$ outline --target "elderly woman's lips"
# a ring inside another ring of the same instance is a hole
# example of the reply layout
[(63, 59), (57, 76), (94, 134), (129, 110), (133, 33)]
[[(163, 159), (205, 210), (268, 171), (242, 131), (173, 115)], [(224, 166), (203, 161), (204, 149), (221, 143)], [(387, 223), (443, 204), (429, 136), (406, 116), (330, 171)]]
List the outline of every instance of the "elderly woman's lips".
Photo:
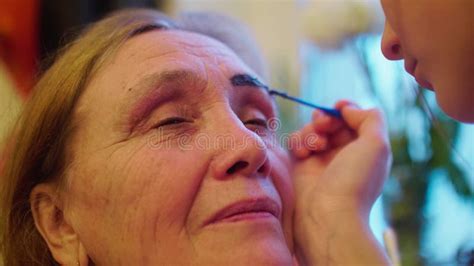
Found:
[(273, 200), (269, 198), (259, 198), (255, 199), (247, 199), (236, 202), (229, 205), (220, 210), (208, 220), (206, 221), (204, 225), (208, 225), (223, 222), (235, 222), (239, 221), (252, 219), (271, 218), (278, 218), (280, 215), (280, 208), (278, 204)]

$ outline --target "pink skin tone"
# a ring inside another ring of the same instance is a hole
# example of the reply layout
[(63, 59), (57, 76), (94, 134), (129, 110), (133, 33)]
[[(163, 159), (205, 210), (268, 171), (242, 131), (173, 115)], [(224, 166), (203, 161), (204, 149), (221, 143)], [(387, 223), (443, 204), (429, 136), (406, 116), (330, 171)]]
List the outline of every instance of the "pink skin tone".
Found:
[[(289, 157), (279, 145), (270, 145), (276, 134), (265, 126), (265, 121), (276, 116), (274, 102), (265, 91), (254, 87), (233, 87), (229, 81), (233, 75), (247, 73), (256, 76), (232, 51), (222, 44), (205, 36), (176, 30), (143, 33), (126, 42), (112, 59), (95, 75), (80, 100), (75, 116), (81, 124), (72, 141), (73, 164), (68, 171), (68, 187), (62, 198), (63, 227), (62, 234), (39, 225), (58, 263), (75, 265), (77, 261), (86, 266), (88, 256), (98, 265), (290, 265), (292, 261), (292, 220), (294, 197), (289, 171)], [(207, 223), (216, 214), (234, 204), (244, 202), (238, 209), (258, 207), (263, 210), (241, 214)], [(177, 81), (176, 76), (160, 84), (146, 77), (152, 74), (174, 71), (189, 71), (192, 76)], [(217, 144), (221, 136), (230, 138), (235, 146), (231, 149)], [(167, 98), (164, 102), (150, 109), (148, 104)], [(36, 189), (36, 193), (48, 191), (47, 184)], [(147, 118), (140, 119), (140, 113), (151, 110)], [(173, 117), (181, 118), (166, 122), (162, 122)], [(180, 90), (186, 93), (169, 93)], [(136, 85), (144, 80), (146, 85)], [(168, 91), (161, 95), (158, 91)], [(185, 135), (185, 143), (180, 142)]]
[(474, 73), (474, 1), (470, 0), (380, 0), (386, 16), (385, 28), (381, 45), (383, 54), (390, 60), (405, 60), (405, 70), (413, 75), (420, 85), (434, 91), (440, 107), (451, 117), (462, 122), (474, 122), (474, 83), (471, 78)]
[[(291, 178), (289, 157), (281, 147), (274, 144), (275, 134), (261, 123), (276, 116), (274, 102), (263, 90), (252, 87), (234, 87), (229, 80), (233, 75), (245, 73), (255, 75), (233, 52), (217, 41), (197, 34), (172, 30), (145, 33), (127, 41), (93, 78), (81, 98), (74, 116), (80, 124), (69, 147), (73, 164), (67, 170), (67, 187), (57, 198), (55, 184), (40, 184), (33, 191), (31, 197), (42, 199), (33, 208), (36, 224), (57, 262), (63, 265), (87, 265), (89, 257), (98, 265), (292, 265), (293, 261), (293, 241), (295, 241), (300, 264), (380, 265), (387, 262), (368, 228), (368, 213), (382, 186), (391, 159), (383, 119), (376, 110), (361, 110), (346, 102), (336, 105), (342, 112), (345, 122), (338, 121), (317, 112), (311, 123), (295, 134), (301, 147), (294, 151), (294, 172)], [(222, 136), (232, 139), (233, 148), (217, 145)], [(168, 73), (178, 69), (165, 79), (149, 78), (152, 73)], [(318, 139), (310, 143), (303, 141), (308, 134), (316, 134)], [(193, 75), (178, 80), (176, 75), (184, 71)], [(229, 211), (243, 212), (229, 217)]]
[[(375, 109), (362, 110), (347, 101), (340, 101), (335, 107), (342, 112), (344, 121), (329, 116), (320, 111), (314, 111), (312, 122), (294, 134), (293, 140), (294, 170), (293, 174), (296, 198), (295, 216), (294, 223), (295, 228), (296, 250), (299, 260), (308, 265), (389, 265), (383, 249), (378, 245), (369, 227), (369, 211), (380, 193), (391, 164), (391, 153), (383, 115)], [(316, 141), (297, 143), (309, 136), (317, 136)]]

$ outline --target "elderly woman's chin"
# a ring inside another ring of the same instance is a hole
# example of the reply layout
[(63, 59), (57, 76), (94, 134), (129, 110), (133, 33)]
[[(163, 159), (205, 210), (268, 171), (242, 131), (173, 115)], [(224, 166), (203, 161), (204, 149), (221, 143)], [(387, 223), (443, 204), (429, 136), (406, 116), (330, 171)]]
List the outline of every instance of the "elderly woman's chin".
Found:
[[(19, 224), (1, 242), (6, 244), (6, 265), (186, 265), (292, 265), (292, 224), (294, 197), (286, 154), (278, 143), (276, 133), (269, 123), (278, 116), (274, 100), (256, 81), (259, 75), (240, 56), (213, 33), (207, 36), (200, 25), (216, 27), (224, 22), (221, 17), (208, 21), (202, 15), (190, 20), (199, 31), (194, 32), (181, 21), (181, 29), (165, 16), (154, 11), (132, 10), (119, 13), (99, 22), (70, 47), (42, 78), (17, 131), (12, 131), (27, 139), (18, 140), (24, 147), (15, 150), (6, 168), (11, 169), (8, 183), (13, 184), (8, 195), (23, 195), (12, 200), (8, 210), (9, 224)], [(237, 38), (221, 38), (225, 40), (240, 40), (244, 35), (238, 33)], [(33, 238), (31, 229), (34, 224), (37, 231)], [(237, 27), (227, 29), (233, 34)], [(36, 243), (27, 242), (35, 237)]]
[(158, 238), (152, 245), (142, 245), (138, 250), (136, 245), (129, 244), (124, 247), (116, 247), (120, 250), (126, 250), (127, 254), (116, 252), (111, 248), (108, 252), (117, 255), (112, 258), (97, 258), (93, 260), (99, 264), (142, 265), (266, 265), (292, 265), (293, 259), (289, 246), (282, 231), (282, 226), (277, 218), (259, 214), (251, 214), (237, 221), (227, 221), (219, 222), (203, 228), (195, 235), (191, 232), (184, 233), (177, 238), (173, 232), (173, 240), (164, 241)]
[(265, 217), (264, 213), (260, 218), (258, 213), (257, 215), (251, 215), (245, 220), (224, 222), (213, 225), (205, 230), (196, 240), (200, 242), (203, 249), (203, 264), (212, 265), (291, 265), (292, 257), (284, 237), (279, 221), (273, 217)]

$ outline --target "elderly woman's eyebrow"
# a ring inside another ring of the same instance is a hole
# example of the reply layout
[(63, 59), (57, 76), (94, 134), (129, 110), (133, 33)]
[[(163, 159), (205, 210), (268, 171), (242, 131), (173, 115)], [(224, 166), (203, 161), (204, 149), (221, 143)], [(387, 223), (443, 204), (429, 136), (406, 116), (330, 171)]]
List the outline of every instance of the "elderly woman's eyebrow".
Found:
[[(189, 70), (183, 69), (178, 69), (174, 70), (167, 70), (151, 74), (144, 77), (135, 85), (128, 89), (129, 94), (136, 90), (134, 94), (139, 96), (129, 96), (136, 98), (133, 102), (131, 111), (129, 114), (128, 124), (131, 130), (141, 121), (147, 118), (157, 106), (169, 101), (182, 97), (189, 88), (178, 85), (184, 84), (188, 85), (197, 84), (206, 84), (205, 80), (197, 74)], [(165, 86), (165, 84), (169, 84), (171, 86)]]
[(263, 89), (268, 90), (268, 86), (264, 84), (255, 77), (254, 77), (249, 74), (244, 74), (237, 74), (233, 76), (230, 80), (232, 85), (235, 86), (247, 86), (263, 88)]
[[(278, 108), (274, 99), (270, 94), (268, 86), (263, 83), (253, 76), (249, 74), (245, 73), (234, 74), (230, 79), (230, 81), (233, 87), (249, 87), (250, 90), (254, 89), (256, 93), (251, 93), (254, 95), (253, 99), (257, 99), (255, 104), (261, 108), (272, 110), (272, 113), (277, 113)], [(260, 96), (254, 96), (258, 94)], [(263, 102), (262, 99), (266, 99)], [(264, 97), (262, 98), (262, 94)]]

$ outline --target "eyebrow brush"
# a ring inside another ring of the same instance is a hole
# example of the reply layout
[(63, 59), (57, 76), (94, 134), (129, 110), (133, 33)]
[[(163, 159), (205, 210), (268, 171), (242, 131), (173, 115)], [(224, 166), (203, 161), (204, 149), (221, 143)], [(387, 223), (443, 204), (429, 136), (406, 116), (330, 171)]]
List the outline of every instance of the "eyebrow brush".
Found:
[(307, 106), (316, 109), (320, 110), (327, 114), (327, 115), (341, 119), (342, 117), (341, 112), (336, 109), (323, 107), (306, 101), (296, 97), (289, 95), (285, 92), (273, 89), (271, 89), (266, 85), (261, 82), (256, 78), (246, 74), (235, 75), (231, 80), (232, 84), (238, 86), (254, 86), (259, 87), (264, 89), (271, 95), (276, 95), (285, 99)]
[(339, 110), (331, 108), (322, 107), (306, 101), (299, 98), (288, 95), (286, 92), (278, 91), (279, 90), (269, 89), (267, 86), (266, 88), (270, 95), (276, 95), (288, 100), (316, 109), (323, 111), (325, 113), (330, 116), (338, 118), (342, 118), (341, 112)]

